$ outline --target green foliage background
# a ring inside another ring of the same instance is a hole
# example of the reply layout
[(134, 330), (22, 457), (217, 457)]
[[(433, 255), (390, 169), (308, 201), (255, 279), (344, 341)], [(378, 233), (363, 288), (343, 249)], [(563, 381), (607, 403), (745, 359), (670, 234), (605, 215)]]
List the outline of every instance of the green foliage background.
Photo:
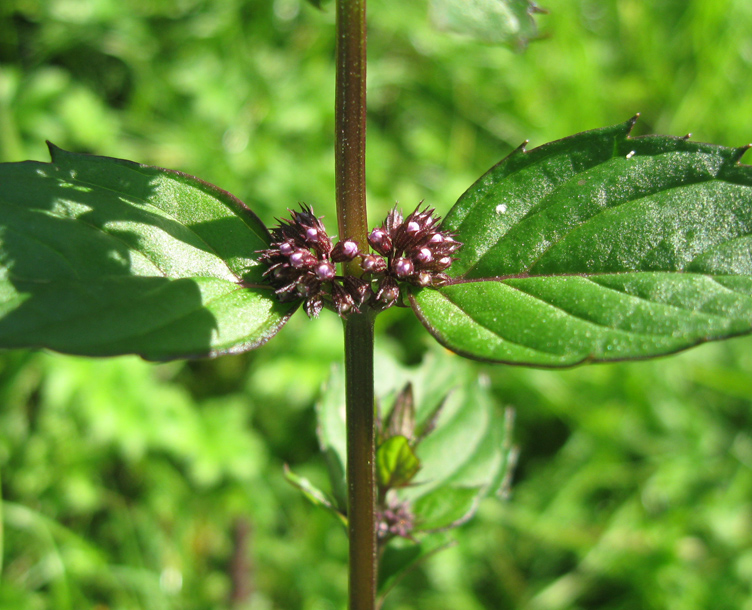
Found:
[[(242, 356), (156, 366), (131, 358), (89, 360), (26, 352), (0, 354), (0, 479), (2, 483), (0, 609), (228, 609), (240, 583), (251, 589), (243, 608), (326, 610), (344, 607), (346, 540), (338, 522), (310, 505), (282, 480), (283, 462), (319, 484), (325, 480), (324, 462), (317, 453), (313, 404), (332, 363), (342, 359), (340, 322), (328, 315), (312, 323), (297, 315), (265, 348)], [(560, 372), (481, 366), (500, 404), (515, 406), (521, 454), (511, 501), (486, 503), (459, 535), (459, 545), (433, 558), (394, 591), (387, 609), (752, 609), (752, 341), (744, 337), (658, 361), (595, 366)], [(0, 161), (47, 160), (45, 138), (66, 149), (122, 157), (190, 172), (238, 195), (267, 222), (303, 200), (333, 225), (333, 13), (330, 5), (320, 12), (301, 0), (9, 0), (0, 5)], [(409, 209), (423, 199), (444, 214), (468, 185), (526, 138), (533, 146), (587, 129), (621, 122), (640, 110), (639, 133), (669, 133), (735, 147), (752, 140), (752, 5), (746, 0), (560, 0), (541, 21), (548, 36), (521, 55), (433, 31), (427, 21), (425, 2), (370, 1), (369, 201), (375, 223), (396, 200)], [(409, 364), (436, 347), (409, 312), (394, 310), (378, 319), (378, 345)]]

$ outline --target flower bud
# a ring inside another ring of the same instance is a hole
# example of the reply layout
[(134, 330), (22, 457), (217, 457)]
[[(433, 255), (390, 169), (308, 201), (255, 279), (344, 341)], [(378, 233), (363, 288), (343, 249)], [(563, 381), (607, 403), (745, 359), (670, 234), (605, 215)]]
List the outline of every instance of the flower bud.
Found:
[(441, 273), (435, 273), (432, 278), (432, 286), (436, 287), (440, 287), (450, 282), (450, 278), (447, 274)]
[(393, 499), (387, 501), (387, 505), (382, 509), (377, 509), (376, 514), (377, 525), (376, 529), (379, 540), (388, 540), (393, 537), (397, 536), (411, 539), (412, 533), (415, 527), (415, 518), (408, 502), (400, 502)]
[(323, 298), (319, 295), (315, 295), (305, 301), (305, 311), (309, 318), (317, 318), (323, 308)]
[(394, 273), (396, 274), (396, 276), (402, 279), (409, 277), (414, 271), (414, 266), (411, 260), (407, 258), (399, 258), (394, 261), (392, 265)]
[(323, 281), (330, 280), (335, 277), (336, 273), (335, 268), (333, 264), (325, 261), (320, 261), (315, 267), (314, 271), (316, 275), (319, 279)]
[(433, 255), (431, 251), (428, 247), (422, 247), (414, 256), (415, 261), (421, 264), (425, 264), (431, 262), (433, 259)]
[(382, 283), (380, 288), (376, 296), (377, 300), (390, 306), (399, 298), (400, 292), (399, 287), (394, 279), (390, 277), (386, 277)]
[(334, 247), (331, 253), (331, 260), (337, 263), (352, 261), (359, 253), (359, 248), (357, 242), (348, 239), (338, 242)]
[(437, 261), (436, 266), (439, 270), (444, 270), (448, 268), (450, 266), (452, 262), (452, 258), (450, 257), (443, 257)]
[(289, 242), (283, 242), (279, 245), (278, 249), (281, 254), (285, 256), (289, 256), (294, 253), (295, 249), (293, 245)]
[(402, 214), (398, 211), (396, 205), (388, 214), (386, 219), (384, 225), (387, 231), (392, 235), (398, 226), (403, 223), (403, 218)]
[(310, 252), (306, 250), (297, 250), (289, 257), (290, 263), (293, 267), (299, 269), (304, 267), (308, 267), (314, 264), (316, 260)]
[(352, 297), (357, 307), (360, 307), (373, 293), (369, 282), (353, 276), (346, 276), (343, 281), (345, 288)]
[(383, 255), (388, 255), (392, 247), (392, 242), (387, 232), (381, 228), (374, 228), (368, 236), (368, 242), (376, 251)]
[(341, 284), (334, 282), (336, 283), (332, 283), (332, 292), (331, 294), (333, 303), (339, 315), (343, 316), (349, 313), (354, 309), (357, 311), (354, 300)]
[(386, 270), (386, 263), (381, 256), (371, 255), (367, 255), (363, 257), (361, 264), (361, 268), (365, 271), (371, 273), (380, 273)]
[(425, 287), (431, 285), (433, 278), (431, 273), (427, 271), (421, 271), (418, 275), (416, 282), (418, 286)]

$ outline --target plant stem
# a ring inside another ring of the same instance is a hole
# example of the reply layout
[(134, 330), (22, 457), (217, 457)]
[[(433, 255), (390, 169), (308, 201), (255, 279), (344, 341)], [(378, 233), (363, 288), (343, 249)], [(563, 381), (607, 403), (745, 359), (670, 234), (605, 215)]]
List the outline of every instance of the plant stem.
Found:
[[(339, 239), (355, 239), (362, 248), (367, 248), (368, 225), (367, 221), (365, 179), (366, 117), (366, 43), (365, 0), (337, 0), (337, 29), (335, 112), (335, 178)], [(353, 275), (362, 274), (356, 262), (345, 264), (345, 273)]]
[(375, 454), (373, 366), (373, 315), (369, 312), (350, 316), (345, 322), (347, 458), (349, 553), (349, 610), (374, 610), (377, 582), (377, 551), (375, 513), (375, 476), (374, 472)]
[[(348, 507), (349, 563), (349, 610), (374, 610), (377, 584), (377, 552), (375, 518), (375, 454), (373, 364), (373, 311), (350, 315), (345, 321), (345, 349)], [(367, 220), (365, 181), (366, 113), (366, 0), (337, 0), (336, 8), (337, 62), (335, 101), (336, 131), (335, 154), (335, 179), (339, 237), (353, 239), (363, 248), (367, 248), (368, 225)], [(344, 265), (345, 275), (361, 275), (358, 260)]]

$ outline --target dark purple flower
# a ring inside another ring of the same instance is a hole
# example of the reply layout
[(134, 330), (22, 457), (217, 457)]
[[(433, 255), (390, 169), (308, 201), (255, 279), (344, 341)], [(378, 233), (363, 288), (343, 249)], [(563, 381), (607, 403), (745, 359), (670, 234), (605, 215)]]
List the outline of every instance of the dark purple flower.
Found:
[(295, 250), (288, 258), (289, 262), (294, 268), (301, 269), (310, 267), (316, 263), (316, 258), (307, 250)]
[(381, 282), (380, 287), (376, 295), (376, 300), (388, 307), (396, 302), (400, 295), (400, 290), (398, 285), (394, 278), (387, 276)]
[(346, 289), (343, 285), (337, 282), (333, 282), (331, 285), (331, 295), (334, 306), (340, 316), (344, 316), (351, 312), (352, 310), (357, 309), (353, 297)]
[(364, 271), (374, 274), (379, 274), (386, 271), (387, 265), (382, 257), (374, 255), (365, 255), (361, 261), (361, 266)]
[(401, 501), (395, 497), (389, 496), (385, 506), (377, 509), (376, 513), (377, 529), (377, 536), (380, 541), (384, 541), (397, 536), (405, 538), (410, 538), (415, 526), (415, 518), (411, 510), (409, 502)]
[(414, 265), (412, 261), (408, 258), (401, 257), (393, 260), (392, 263), (392, 269), (394, 273), (397, 277), (401, 279), (405, 279), (412, 275), (414, 269)]
[(318, 316), (323, 308), (324, 303), (321, 295), (314, 295), (306, 300), (304, 306), (306, 313), (309, 318), (314, 318)]
[(334, 278), (336, 274), (336, 270), (334, 265), (330, 262), (326, 261), (321, 261), (316, 264), (315, 269), (315, 273), (317, 277), (321, 280), (330, 280)]
[(306, 313), (311, 317), (317, 317), (327, 302), (342, 315), (358, 308), (365, 300), (362, 288), (358, 287), (354, 295), (342, 286), (341, 279), (337, 277), (335, 263), (351, 261), (360, 253), (357, 243), (352, 240), (345, 240), (334, 246), (328, 236), (322, 223), (309, 206), (301, 206), (301, 211), (291, 211), (291, 220), (281, 220), (279, 225), (271, 230), (272, 241), (268, 249), (260, 251), (259, 261), (269, 266), (264, 275), (273, 286), (279, 299), (287, 302), (304, 298)]
[[(454, 262), (454, 255), (461, 245), (453, 236), (439, 228), (439, 219), (432, 208), (418, 206), (412, 213), (405, 217), (395, 208), (390, 211), (382, 225), (373, 229), (368, 236), (368, 242), (375, 253), (361, 252), (357, 243), (351, 239), (345, 239), (334, 245), (328, 236), (322, 223), (308, 206), (302, 205), (300, 211), (291, 211), (292, 218), (280, 221), (279, 225), (271, 231), (272, 241), (268, 249), (260, 251), (259, 261), (269, 266), (264, 274), (281, 301), (305, 300), (305, 309), (309, 316), (316, 317), (324, 306), (329, 306), (343, 316), (364, 306), (373, 306), (383, 309), (400, 302), (400, 282), (407, 282), (420, 287), (437, 287), (447, 283), (450, 277), (443, 272)], [(358, 256), (364, 274), (363, 278), (337, 276), (335, 264), (354, 261)]]
[(338, 242), (334, 247), (331, 253), (331, 260), (336, 263), (347, 262), (351, 261), (360, 254), (359, 248), (357, 242), (348, 239)]
[[(392, 209), (382, 225), (373, 229), (368, 238), (369, 244), (378, 254), (365, 255), (361, 260), (361, 266), (363, 270), (380, 279), (380, 287), (377, 291), (377, 300), (383, 303), (394, 294), (394, 286), (392, 282), (386, 283), (387, 278), (400, 281), (406, 281), (419, 287), (438, 286), (445, 284), (449, 278), (443, 272), (454, 262), (454, 254), (462, 244), (455, 240), (453, 236), (439, 228), (440, 217), (434, 215), (434, 209), (426, 207), (421, 209), (420, 205), (405, 218), (396, 208)], [(388, 300), (390, 304), (396, 302), (396, 297)]]
[(370, 283), (360, 278), (352, 276), (346, 276), (343, 281), (344, 287), (354, 300), (356, 307), (360, 307), (373, 296), (373, 292), (371, 288)]
[(391, 250), (392, 246), (392, 243), (388, 233), (385, 229), (376, 227), (372, 230), (368, 237), (368, 241), (372, 248), (381, 254), (387, 256)]

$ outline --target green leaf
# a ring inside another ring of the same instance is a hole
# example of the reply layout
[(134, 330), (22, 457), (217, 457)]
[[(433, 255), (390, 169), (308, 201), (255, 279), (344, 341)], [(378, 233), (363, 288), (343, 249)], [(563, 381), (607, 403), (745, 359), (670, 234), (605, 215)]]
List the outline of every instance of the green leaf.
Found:
[(415, 412), (413, 392), (411, 383), (408, 383), (403, 390), (397, 394), (391, 411), (384, 421), (384, 436), (388, 438), (395, 436), (400, 435), (412, 441), (415, 439)]
[(389, 489), (404, 486), (411, 481), (420, 468), (420, 462), (413, 451), (406, 437), (399, 435), (387, 439), (378, 448), (376, 454), (376, 472), (379, 486), (383, 489)]
[(385, 548), (380, 561), (378, 573), (379, 579), (378, 590), (379, 598), (381, 602), (396, 584), (418, 565), (439, 552), (455, 545), (456, 541), (446, 533), (437, 534), (426, 537), (419, 542), (403, 540), (396, 540)]
[(332, 486), (332, 492), (337, 501), (337, 505), (344, 510), (347, 505), (346, 470), (347, 463), (346, 412), (344, 401), (345, 380), (344, 371), (341, 366), (333, 366), (329, 380), (322, 387), (322, 396), (315, 406), (317, 421), (317, 435), (320, 447), (326, 461)]
[(502, 44), (521, 50), (532, 40), (538, 37), (537, 27), (532, 15), (537, 12), (545, 12), (528, 0), (430, 0), (430, 14), (434, 25), (439, 29), (469, 36), (488, 43)]
[(664, 136), (628, 137), (634, 120), (624, 124), (583, 133), (526, 152), (522, 147), (481, 177), (459, 200), (442, 224), (464, 244), (449, 272), (453, 280), (440, 290), (415, 290), (411, 297), (414, 309), (431, 333), (445, 346), (465, 356), (490, 361), (547, 366), (568, 366), (584, 362), (650, 357), (670, 353), (703, 342), (748, 333), (752, 330), (752, 167), (738, 164), (747, 147), (733, 149)]
[[(471, 518), (482, 499), (505, 492), (514, 455), (511, 439), (511, 416), (501, 417), (483, 378), (478, 379), (477, 370), (469, 363), (443, 350), (436, 354), (429, 353), (418, 367), (404, 367), (385, 353), (377, 352), (375, 362), (375, 376), (380, 380), (377, 399), (383, 403), (385, 397), (399, 392), (410, 378), (415, 402), (415, 422), (418, 430), (437, 417), (437, 406), (442, 405), (433, 431), (412, 448), (404, 437), (396, 436), (378, 449), (376, 469), (382, 486), (392, 477), (411, 484), (393, 490), (399, 501), (409, 502), (416, 521), (415, 533), (450, 528)], [(329, 462), (333, 493), (338, 499), (340, 509), (344, 506), (346, 455), (344, 393), (344, 373), (336, 366), (317, 406), (318, 435), (322, 448)]]
[(261, 268), (255, 251), (266, 247), (270, 237), (260, 220), (234, 196), (198, 179), (181, 173), (122, 160), (69, 153), (51, 146), (52, 164), (29, 162), (0, 164), (0, 261), (0, 348), (43, 347), (67, 353), (95, 356), (134, 353), (153, 360), (208, 356), (246, 351), (262, 344), (277, 332), (296, 307), (278, 303), (270, 289), (261, 284)]
[(347, 517), (338, 509), (336, 501), (327, 494), (316, 487), (306, 478), (298, 475), (291, 471), (286, 464), (284, 467), (284, 475), (286, 480), (301, 491), (306, 498), (313, 504), (321, 507), (325, 509), (338, 519), (346, 528), (347, 525)]
[(513, 461), (514, 451), (511, 442), (511, 411), (506, 418), (500, 417), (483, 378), (479, 380), (469, 367), (464, 382), (450, 394), (440, 414), (436, 429), (423, 440), (416, 450), (422, 466), (417, 484), (402, 490), (402, 497), (410, 501), (417, 523), (417, 529), (428, 531), (445, 529), (462, 524), (473, 516), (483, 498), (502, 493)]

